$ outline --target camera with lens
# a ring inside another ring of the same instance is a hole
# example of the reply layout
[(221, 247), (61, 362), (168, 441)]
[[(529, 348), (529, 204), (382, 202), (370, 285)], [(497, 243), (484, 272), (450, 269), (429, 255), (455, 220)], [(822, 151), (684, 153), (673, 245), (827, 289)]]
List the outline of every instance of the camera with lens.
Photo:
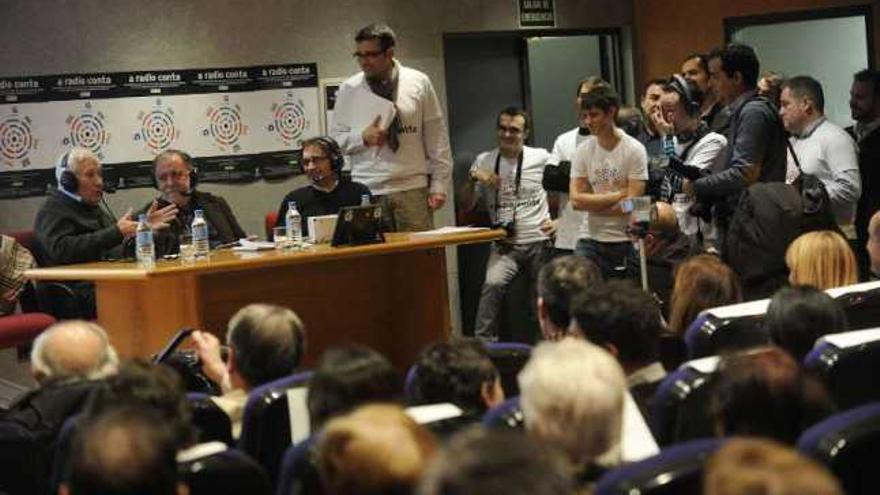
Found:
[(507, 239), (514, 237), (515, 233), (515, 221), (507, 221), (505, 222), (499, 222), (492, 225), (492, 229), (504, 229)]

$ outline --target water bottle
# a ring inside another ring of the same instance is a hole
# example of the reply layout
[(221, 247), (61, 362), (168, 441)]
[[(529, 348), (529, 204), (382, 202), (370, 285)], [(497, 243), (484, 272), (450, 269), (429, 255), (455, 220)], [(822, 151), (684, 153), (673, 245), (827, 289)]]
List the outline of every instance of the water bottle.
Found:
[(207, 223), (204, 217), (203, 210), (199, 209), (194, 212), (195, 216), (191, 228), (193, 243), (195, 250), (195, 258), (208, 258), (210, 249), (209, 236), (209, 231)]
[(138, 224), (136, 230), (136, 258), (139, 265), (145, 268), (152, 268), (155, 264), (155, 259), (154, 257), (155, 249), (152, 229), (147, 221), (146, 213), (139, 215)]
[(295, 246), (301, 245), (302, 241), (302, 216), (297, 210), (295, 201), (289, 201), (288, 210), (285, 218), (285, 222), (288, 241)]
[(371, 205), (370, 196), (367, 194), (362, 194), (361, 197), (361, 201), (360, 206), (369, 206)]

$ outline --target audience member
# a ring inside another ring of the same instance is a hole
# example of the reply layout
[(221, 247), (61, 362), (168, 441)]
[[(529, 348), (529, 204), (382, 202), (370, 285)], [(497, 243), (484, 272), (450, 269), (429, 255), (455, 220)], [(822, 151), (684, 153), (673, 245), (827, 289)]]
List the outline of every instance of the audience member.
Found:
[(564, 460), (557, 451), (531, 437), (507, 430), (474, 428), (462, 432), (451, 439), (429, 467), (420, 485), (419, 495), (477, 495), (494, 494), (517, 495), (571, 495), (574, 491), (573, 483)]
[(303, 171), (308, 177), (310, 181), (309, 185), (297, 189), (289, 193), (284, 197), (278, 210), (276, 226), (285, 226), (288, 209), (291, 201), (295, 202), (297, 210), (302, 216), (302, 235), (308, 235), (308, 217), (337, 214), (341, 207), (360, 205), (364, 196), (372, 198), (370, 191), (365, 185), (342, 177), (341, 175), (344, 159), (341, 149), (334, 139), (328, 136), (320, 136), (304, 140), (302, 144), (302, 156), (301, 160)]
[(649, 170), (659, 167), (659, 164), (655, 162), (655, 159), (660, 159), (664, 156), (661, 138), (659, 131), (650, 117), (660, 106), (660, 99), (662, 95), (662, 90), (665, 80), (658, 78), (647, 81), (643, 87), (640, 102), (640, 106), (645, 124), (642, 129), (642, 133), (637, 137), (638, 141), (645, 147), (647, 153)]
[(16, 423), (31, 432), (37, 440), (49, 447), (65, 420), (81, 411), (100, 384), (100, 380), (116, 372), (118, 358), (104, 330), (94, 323), (75, 320), (68, 320), (52, 326), (39, 335), (34, 342), (31, 354), (31, 372), (39, 386), (18, 399), (0, 417), (2, 421)]
[(140, 494), (163, 495), (182, 495), (190, 493), (187, 488), (179, 479), (176, 460), (177, 448), (176, 439), (162, 418), (152, 410), (135, 407), (120, 406), (109, 410), (85, 423), (76, 436), (72, 451), (69, 480), (62, 485), (58, 493), (62, 495), (123, 495)]
[(695, 240), (685, 234), (680, 230), (676, 213), (672, 206), (664, 202), (657, 202), (652, 205), (651, 218), (648, 229), (644, 234), (644, 240), (647, 268), (647, 274), (649, 290), (653, 293), (661, 305), (662, 313), (668, 316), (671, 296), (674, 283), (674, 274), (680, 264), (693, 256), (702, 252), (702, 248)]
[(543, 188), (542, 181), (545, 167), (551, 157), (545, 150), (524, 145), (530, 129), (529, 116), (517, 107), (508, 107), (500, 111), (496, 121), (498, 148), (477, 155), (470, 172), (471, 181), (461, 189), (461, 201), (467, 211), (473, 209), (479, 197), (486, 203), (493, 224), (506, 230), (507, 238), (493, 243), (476, 315), (475, 336), (487, 342), (497, 341), (499, 320), (505, 294), (518, 273), (525, 271), (533, 283), (540, 268), (552, 253), (551, 238), (557, 225), (550, 218), (546, 192)]
[(573, 334), (582, 336), (591, 342), (605, 349), (617, 359), (626, 375), (627, 385), (644, 417), (649, 418), (654, 394), (666, 374), (658, 356), (658, 345), (663, 326), (660, 312), (650, 295), (628, 281), (611, 281), (604, 285), (589, 287), (573, 298), (571, 306)]
[(499, 374), (483, 344), (476, 339), (456, 339), (451, 341), (435, 343), (422, 352), (415, 366), (414, 392), (417, 404), (428, 404), (451, 403), (462, 410), (462, 415), (456, 420), (455, 429), (469, 423), (478, 422), (487, 410), (503, 402), (505, 394), (502, 388)]
[(317, 448), (317, 463), (325, 495), (406, 495), (414, 493), (422, 476), (438, 449), (434, 436), (408, 416), (399, 406), (375, 404), (361, 407), (346, 415), (330, 420), (319, 438)]
[(710, 131), (725, 134), (729, 123), (729, 112), (723, 103), (719, 100), (716, 92), (710, 83), (710, 77), (707, 57), (703, 54), (695, 53), (686, 57), (682, 63), (681, 73), (684, 78), (697, 84), (704, 96), (700, 111), (701, 120), (707, 125)]
[(251, 304), (239, 310), (229, 321), (226, 338), (230, 353), (225, 363), (222, 359), (219, 338), (207, 332), (197, 331), (192, 334), (205, 375), (219, 385), (224, 395), (211, 398), (231, 419), (234, 438), (239, 436), (248, 392), (256, 387), (292, 374), (299, 364), (304, 352), (305, 328), (300, 318), (290, 309), (268, 304)]
[[(138, 223), (131, 219), (131, 209), (118, 220), (113, 219), (110, 213), (101, 209), (104, 188), (101, 165), (98, 156), (84, 148), (74, 148), (62, 156), (55, 168), (58, 189), (52, 190), (36, 216), (34, 228), (37, 240), (35, 254), (41, 267), (123, 258), (123, 242), (133, 238)], [(94, 287), (90, 282), (69, 283), (77, 298), (82, 318), (93, 318), (97, 315)], [(147, 220), (154, 230), (166, 228), (177, 212), (174, 204), (159, 208), (155, 205), (147, 211)]]
[(176, 215), (169, 223), (169, 228), (155, 233), (154, 240), (157, 254), (161, 255), (178, 253), (181, 233), (191, 233), (191, 226), (197, 210), (202, 210), (209, 230), (209, 243), (212, 248), (234, 242), (246, 236), (228, 203), (220, 196), (196, 189), (198, 182), (198, 172), (191, 156), (184, 151), (169, 149), (157, 155), (153, 161), (153, 171), (154, 185), (161, 193), (160, 197), (142, 209), (140, 213), (145, 213), (159, 206), (173, 205), (176, 209)]
[(636, 138), (642, 133), (645, 125), (641, 110), (635, 107), (623, 105), (619, 109), (615, 123), (622, 131), (631, 137)]
[(703, 489), (704, 495), (753, 495), (757, 494), (778, 495), (844, 495), (839, 483), (824, 467), (790, 448), (771, 440), (754, 438), (735, 438), (723, 445), (709, 460), (705, 470)]
[(802, 172), (816, 176), (823, 183), (831, 201), (831, 208), (838, 226), (853, 237), (856, 206), (861, 190), (856, 145), (852, 138), (839, 126), (826, 119), (824, 112), (824, 96), (821, 84), (810, 76), (798, 76), (785, 81), (782, 85), (780, 115), (785, 128), (790, 134), (789, 171), (796, 165)]
[(0, 234), (0, 316), (11, 314), (16, 310), (19, 297), (28, 282), (24, 275), (24, 271), (36, 266), (32, 254), (12, 237)]
[(570, 255), (556, 258), (544, 265), (539, 272), (537, 287), (537, 305), (538, 319), (543, 338), (552, 341), (559, 340), (566, 336), (571, 319), (570, 312), (571, 297), (588, 287), (594, 286), (602, 283), (602, 275), (595, 263), (580, 256)]
[(778, 110), (780, 107), (780, 101), (782, 86), (785, 81), (785, 77), (780, 73), (772, 71), (768, 71), (761, 74), (757, 84), (757, 94), (768, 99)]
[(627, 231), (628, 217), (619, 204), (625, 199), (643, 195), (647, 178), (647, 156), (643, 145), (616, 127), (615, 121), (620, 102), (616, 93), (608, 87), (597, 87), (583, 97), (582, 106), (587, 112), (587, 123), (592, 135), (579, 146), (572, 164), (572, 173), (570, 197), (575, 209), (588, 211), (585, 227), (575, 248), (576, 253), (593, 261), (598, 265), (605, 279), (617, 276), (621, 266), (627, 277), (636, 278), (639, 264)]
[[(586, 213), (582, 211), (575, 210), (569, 200), (570, 167), (578, 145), (586, 139), (590, 132), (586, 122), (586, 112), (581, 107), (580, 103), (581, 97), (597, 86), (605, 86), (609, 84), (598, 76), (592, 76), (579, 81), (575, 102), (575, 109), (579, 126), (558, 136), (554, 142), (550, 158), (544, 171), (543, 183), (549, 194), (558, 194), (558, 212), (556, 236), (554, 245), (557, 254), (572, 254)], [(561, 192), (552, 192), (548, 187), (548, 179), (552, 180), (553, 175), (559, 175)]]
[(857, 204), (856, 219), (856, 232), (858, 241), (856, 252), (859, 258), (862, 275), (867, 277), (868, 257), (864, 247), (868, 239), (867, 229), (870, 219), (880, 208), (880, 171), (876, 165), (880, 160), (880, 87), (880, 72), (866, 69), (855, 73), (851, 87), (849, 104), (854, 125), (845, 129), (856, 140), (858, 148), (858, 160), (861, 177), (861, 185), (862, 193)]
[(865, 244), (865, 249), (869, 256), (869, 261), (870, 273), (875, 277), (880, 277), (880, 213), (875, 213), (873, 217), (871, 218), (869, 226), (869, 236), (867, 241)]
[(738, 278), (734, 271), (715, 256), (704, 254), (695, 256), (681, 263), (677, 270), (672, 294), (669, 321), (669, 328), (674, 334), (682, 336), (693, 321), (702, 311), (710, 308), (738, 303), (742, 301), (742, 292)]
[[(336, 99), (333, 123), (330, 134), (339, 144), (351, 165), (353, 179), (367, 186), (381, 205), (385, 222), (391, 231), (407, 231), (428, 230), (433, 226), (432, 212), (445, 204), (451, 173), (451, 161), (447, 130), (440, 103), (430, 80), (424, 73), (402, 65), (395, 57), (396, 37), (391, 28), (383, 24), (372, 24), (359, 30), (355, 36), (356, 50), (354, 55), (362, 71), (347, 79), (339, 88)], [(369, 97), (386, 99), (393, 105), (395, 112), (389, 123), (379, 116), (364, 129), (351, 128), (358, 109)]]
[(722, 165), (716, 172), (693, 181), (687, 180), (683, 185), (684, 192), (697, 195), (698, 202), (714, 202), (713, 214), (718, 224), (722, 240), (726, 234), (729, 219), (734, 211), (739, 194), (746, 187), (756, 182), (782, 182), (785, 177), (785, 159), (786, 155), (784, 131), (778, 121), (777, 110), (768, 100), (756, 97), (756, 87), (759, 70), (759, 62), (753, 48), (737, 43), (730, 43), (723, 48), (713, 51), (709, 57), (710, 84), (721, 102), (730, 108), (730, 124), (727, 131), (727, 147), (722, 159)]
[(824, 385), (806, 374), (797, 362), (784, 350), (774, 347), (762, 347), (729, 355), (722, 359), (712, 397), (712, 410), (715, 418), (716, 430), (719, 436), (753, 435), (771, 438), (789, 444), (794, 444), (800, 434), (806, 429), (833, 412), (834, 406)]
[(785, 255), (785, 261), (790, 271), (789, 282), (793, 285), (810, 285), (822, 290), (858, 283), (858, 275), (857, 266), (854, 254), (846, 241), (840, 234), (830, 231), (814, 231), (801, 235), (790, 244)]
[(329, 419), (347, 413), (361, 405), (372, 402), (398, 402), (400, 398), (400, 381), (397, 373), (387, 358), (371, 349), (361, 346), (344, 346), (330, 349), (324, 352), (318, 362), (313, 376), (310, 381), (307, 402), (310, 418), (311, 431), (318, 431)]
[(817, 339), (824, 335), (838, 333), (847, 331), (847, 317), (842, 308), (826, 293), (812, 286), (783, 287), (773, 296), (763, 321), (763, 326), (774, 344), (789, 352), (796, 361), (802, 362), (814, 345)]
[(620, 366), (610, 354), (601, 348), (583, 340), (570, 338), (557, 342), (545, 342), (536, 347), (529, 362), (519, 375), (521, 402), (527, 433), (562, 451), (567, 459), (570, 472), (574, 474), (579, 485), (589, 487), (605, 469), (619, 463), (623, 412), (626, 390), (626, 379)]

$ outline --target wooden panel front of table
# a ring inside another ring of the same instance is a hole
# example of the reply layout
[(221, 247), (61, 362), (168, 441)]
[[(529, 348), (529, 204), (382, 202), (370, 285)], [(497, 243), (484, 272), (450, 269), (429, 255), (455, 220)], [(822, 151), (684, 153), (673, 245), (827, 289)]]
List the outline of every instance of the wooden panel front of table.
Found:
[(504, 236), (498, 230), (436, 235), (388, 234), (384, 244), (336, 248), (324, 245), (287, 253), (272, 251), (245, 253), (226, 250), (212, 253), (209, 260), (187, 265), (178, 260), (159, 261), (153, 270), (144, 270), (134, 263), (100, 262), (29, 270), (25, 275), (36, 280), (89, 280), (95, 282), (99, 323), (107, 330), (114, 346), (125, 357), (145, 357), (159, 351), (179, 329), (189, 326), (210, 331), (224, 340), (228, 319), (239, 309), (248, 303), (265, 302), (290, 307), (303, 319), (307, 328), (307, 351), (304, 365), (309, 367), (328, 346), (350, 343), (367, 345), (386, 355), (400, 370), (410, 365), (426, 344), (448, 336), (451, 330), (444, 246), (492, 241)]

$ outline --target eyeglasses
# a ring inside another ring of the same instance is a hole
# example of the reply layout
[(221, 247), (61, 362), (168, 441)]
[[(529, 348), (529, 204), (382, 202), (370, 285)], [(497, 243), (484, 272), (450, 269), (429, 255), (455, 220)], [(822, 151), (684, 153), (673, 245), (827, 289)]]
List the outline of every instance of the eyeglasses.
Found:
[(498, 125), (497, 129), (499, 133), (505, 133), (516, 136), (522, 134), (524, 130), (516, 127), (510, 126)]
[(364, 52), (355, 52), (352, 54), (353, 58), (359, 59), (370, 58), (375, 58), (385, 54), (385, 51), (366, 51)]
[(303, 157), (302, 160), (302, 165), (305, 166), (312, 164), (316, 164), (320, 163), (318, 162), (329, 158), (326, 156), (314, 156), (310, 157)]

